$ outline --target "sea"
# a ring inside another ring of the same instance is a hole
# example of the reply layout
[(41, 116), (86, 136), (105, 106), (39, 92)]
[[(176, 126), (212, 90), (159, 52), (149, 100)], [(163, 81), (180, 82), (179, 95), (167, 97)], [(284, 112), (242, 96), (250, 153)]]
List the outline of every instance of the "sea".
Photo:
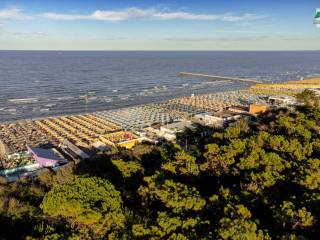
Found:
[(23, 119), (32, 119), (53, 116), (99, 111), (162, 101), (172, 98), (194, 94), (200, 94), (236, 90), (248, 87), (251, 84), (225, 80), (180, 76), (179, 72), (190, 72), (223, 76), (253, 78), (266, 82), (280, 82), (288, 80), (306, 78), (320, 75), (320, 51), (249, 51), (130, 51), (0, 51), (0, 122), (12, 121)]

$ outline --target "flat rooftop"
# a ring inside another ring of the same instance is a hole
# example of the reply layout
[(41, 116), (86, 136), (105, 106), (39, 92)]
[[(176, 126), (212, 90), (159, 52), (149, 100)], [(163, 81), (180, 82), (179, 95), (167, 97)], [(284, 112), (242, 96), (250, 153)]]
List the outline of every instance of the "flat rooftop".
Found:
[(227, 118), (239, 115), (241, 114), (232, 111), (228, 111), (228, 110), (226, 111), (222, 111), (213, 113), (212, 116), (222, 118)]
[(110, 141), (115, 144), (121, 143), (127, 141), (133, 140), (139, 138), (134, 133), (126, 131), (120, 131), (118, 132), (112, 133), (101, 136), (102, 137), (109, 141)]
[(170, 124), (164, 125), (162, 126), (165, 128), (171, 130), (184, 130), (186, 128), (193, 128), (193, 124), (190, 122), (184, 121), (180, 121), (182, 122), (175, 122)]
[(59, 161), (63, 160), (62, 158), (51, 149), (46, 149), (35, 147), (29, 147), (30, 151), (38, 157), (43, 158), (49, 159), (52, 160)]

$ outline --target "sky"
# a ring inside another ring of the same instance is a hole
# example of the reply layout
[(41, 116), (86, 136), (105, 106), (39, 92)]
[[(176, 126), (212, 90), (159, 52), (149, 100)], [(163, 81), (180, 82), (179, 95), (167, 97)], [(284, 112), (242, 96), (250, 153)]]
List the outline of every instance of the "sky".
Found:
[(7, 50), (320, 50), (320, 30), (313, 23), (316, 8), (320, 8), (320, 0), (270, 0), (266, 1), (250, 0), (178, 0), (174, 1), (150, 0), (27, 0), (0, 0), (0, 50)]

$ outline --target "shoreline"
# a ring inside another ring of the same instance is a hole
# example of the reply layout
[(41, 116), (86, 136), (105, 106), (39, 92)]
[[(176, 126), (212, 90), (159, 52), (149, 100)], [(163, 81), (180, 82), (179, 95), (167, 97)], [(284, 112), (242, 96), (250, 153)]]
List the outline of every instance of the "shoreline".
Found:
[[(108, 111), (113, 111), (127, 108), (145, 106), (147, 105), (160, 104), (167, 102), (171, 100), (187, 97), (190, 97), (192, 94), (188, 95), (184, 95), (177, 97), (174, 98), (170, 97), (163, 100), (148, 101), (147, 103), (131, 104), (130, 105), (130, 101), (127, 102), (129, 103), (122, 106), (117, 106), (106, 109), (104, 109), (96, 111), (87, 111), (89, 112), (81, 111), (77, 112), (68, 114), (62, 114), (50, 115), (41, 117), (29, 118), (23, 118), (15, 120), (7, 121), (0, 121), (0, 125), (3, 124), (7, 124), (19, 122), (23, 121), (36, 120), (40, 120), (48, 118), (58, 117), (67, 116), (79, 115), (88, 114), (93, 114), (97, 112)], [(248, 87), (244, 88), (238, 87), (234, 90), (229, 90), (216, 92), (212, 92), (197, 94), (195, 94), (195, 96), (199, 96), (211, 94), (225, 93), (229, 92), (240, 91), (245, 91)]]
[[(55, 118), (67, 116), (72, 116), (90, 114), (95, 114), (101, 112), (110, 111), (115, 111), (125, 109), (127, 108), (140, 107), (151, 105), (164, 104), (164, 103), (189, 97), (193, 95), (199, 97), (210, 95), (221, 94), (226, 93), (226, 94), (234, 92), (244, 92), (249, 91), (253, 89), (264, 90), (273, 90), (278, 88), (281, 92), (281, 88), (286, 89), (290, 89), (290, 91), (297, 89), (301, 90), (309, 87), (313, 88), (317, 87), (320, 88), (320, 76), (316, 76), (311, 78), (296, 80), (287, 80), (283, 82), (279, 83), (262, 83), (254, 84), (250, 86), (242, 87), (238, 87), (234, 90), (230, 90), (214, 92), (203, 93), (199, 94), (183, 95), (178, 97), (172, 98), (167, 98), (164, 100), (148, 101), (147, 103), (133, 104), (128, 103), (121, 106), (117, 106), (106, 109), (95, 111), (87, 111), (89, 112), (82, 111), (66, 114), (61, 114), (49, 115), (41, 117), (27, 118), (23, 118), (15, 120), (4, 121), (0, 121), (0, 125), (10, 124), (15, 123), (26, 121), (31, 121), (42, 120), (50, 118)], [(295, 86), (299, 86), (296, 89)], [(254, 94), (262, 95), (258, 93)]]
[[(227, 112), (232, 107), (249, 108), (252, 104), (266, 107), (270, 106), (269, 97), (277, 97), (287, 97), (294, 92), (296, 93), (304, 88), (297, 89), (291, 86), (297, 85), (307, 88), (315, 84), (320, 90), (320, 78), (311, 78), (311, 79), (295, 81), (288, 81), (281, 84), (268, 84), (270, 83), (252, 85), (234, 90), (214, 92), (203, 94), (184, 96), (161, 101), (156, 101), (145, 104), (135, 104), (130, 106), (118, 107), (110, 110), (90, 111), (85, 112), (38, 117), (2, 122), (0, 124), (0, 137), (3, 142), (2, 156), (7, 156), (8, 154), (18, 152), (30, 144), (35, 146), (46, 145), (51, 142), (55, 146), (64, 139), (71, 141), (74, 145), (83, 149), (91, 149), (93, 145), (103, 137), (115, 132), (128, 131), (143, 134), (147, 133), (146, 129), (156, 124), (161, 127), (170, 123), (179, 122), (191, 121), (194, 116), (198, 114), (206, 114), (214, 116), (221, 116)], [(279, 89), (279, 85), (284, 87)]]

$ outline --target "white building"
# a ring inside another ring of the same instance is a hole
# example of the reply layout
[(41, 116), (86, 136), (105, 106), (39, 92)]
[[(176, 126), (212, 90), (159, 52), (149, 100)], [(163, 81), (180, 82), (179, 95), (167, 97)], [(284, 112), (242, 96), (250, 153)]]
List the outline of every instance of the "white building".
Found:
[(161, 126), (159, 131), (158, 136), (167, 139), (168, 141), (172, 141), (176, 140), (176, 137), (177, 133), (180, 133), (184, 131), (186, 128), (193, 129), (196, 127), (191, 121), (182, 121), (180, 122), (176, 122), (169, 124), (168, 124)]
[(282, 97), (270, 96), (268, 99), (268, 103), (272, 105), (283, 106), (293, 105), (296, 104), (296, 99), (294, 97), (290, 97), (288, 96)]
[(218, 112), (211, 114), (207, 114), (205, 113), (201, 114), (197, 114), (193, 117), (193, 121), (196, 123), (198, 123), (205, 126), (216, 127), (222, 127), (228, 122), (235, 121), (240, 118), (241, 118), (241, 114), (230, 111), (220, 111), (222, 112)]

